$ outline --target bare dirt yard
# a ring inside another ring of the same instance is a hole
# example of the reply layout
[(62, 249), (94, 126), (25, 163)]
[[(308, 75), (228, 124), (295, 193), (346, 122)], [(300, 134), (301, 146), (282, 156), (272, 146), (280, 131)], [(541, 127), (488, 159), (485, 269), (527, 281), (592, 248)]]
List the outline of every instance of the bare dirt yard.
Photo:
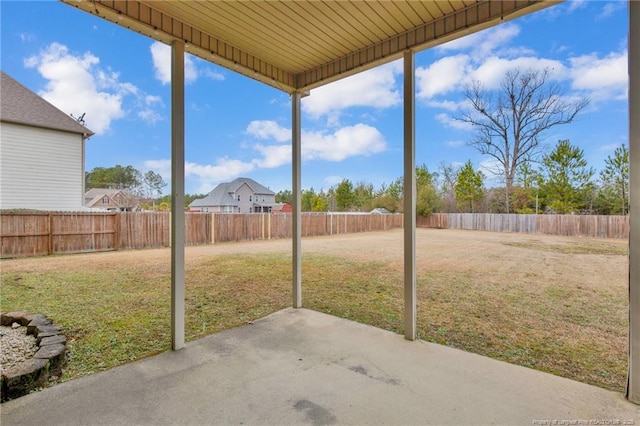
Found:
[[(627, 241), (455, 230), (417, 229), (417, 257), (418, 337), (618, 391), (624, 390), (627, 364)], [(71, 360), (66, 379), (104, 369), (169, 348), (170, 249), (139, 250), (6, 260), (0, 263), (3, 286), (2, 311), (24, 309), (44, 313), (70, 330)], [(303, 238), (303, 306), (401, 333), (403, 332), (402, 305), (403, 230)], [(192, 339), (247, 322), (291, 304), (291, 240), (271, 240), (186, 247), (187, 337)], [(135, 322), (144, 332), (131, 331), (130, 322)]]

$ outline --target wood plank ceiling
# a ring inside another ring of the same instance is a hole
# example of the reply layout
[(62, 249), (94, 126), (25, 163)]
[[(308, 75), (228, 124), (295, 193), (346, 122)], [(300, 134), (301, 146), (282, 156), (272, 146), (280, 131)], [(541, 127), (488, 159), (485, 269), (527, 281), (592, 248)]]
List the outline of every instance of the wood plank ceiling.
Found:
[(176, 39), (185, 41), (187, 52), (290, 93), (297, 91), (305, 92), (313, 88), (398, 58), (407, 50), (419, 51), (554, 4), (559, 1), (533, 0), (478, 1), (474, 0), (421, 1), (417, 0), (369, 0), (365, 1), (311, 0), (197, 1), (123, 0), (61, 0), (68, 4), (155, 39), (169, 44)]

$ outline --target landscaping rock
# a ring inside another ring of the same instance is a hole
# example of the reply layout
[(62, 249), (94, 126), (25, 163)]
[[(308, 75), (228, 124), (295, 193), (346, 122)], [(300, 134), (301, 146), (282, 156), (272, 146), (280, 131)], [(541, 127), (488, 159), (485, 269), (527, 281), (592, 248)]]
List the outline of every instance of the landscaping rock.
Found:
[[(21, 317), (20, 316), (20, 321), (23, 326), (28, 326), (29, 323), (34, 320), (45, 320), (48, 318), (43, 314), (27, 314)], [(52, 322), (48, 323), (51, 324)]]
[(52, 320), (46, 317), (39, 317), (32, 319), (27, 325), (27, 333), (30, 334), (35, 334), (35, 329), (44, 326), (48, 326), (53, 324)]
[(50, 331), (43, 331), (39, 332), (36, 338), (36, 343), (39, 344), (41, 340), (45, 338), (50, 337), (61, 335), (61, 331), (59, 330), (54, 330)]
[[(47, 332), (59, 334), (61, 333), (61, 328), (58, 327), (53, 325), (37, 325), (30, 334), (32, 334), (36, 337), (37, 337), (42, 334), (40, 333)], [(29, 330), (26, 331), (29, 333)]]
[(48, 378), (48, 372), (49, 360), (41, 358), (31, 358), (9, 369), (2, 374), (1, 382), (1, 387), (2, 391), (1, 400), (4, 401), (24, 395), (35, 388), (44, 384)]
[[(2, 359), (12, 359), (12, 362), (3, 363), (0, 386), (2, 402), (24, 395), (37, 388), (45, 385), (51, 376), (59, 376), (66, 361), (67, 350), (66, 345), (66, 338), (62, 333), (61, 328), (53, 325), (53, 321), (42, 314), (32, 314), (22, 311), (13, 312), (0, 314), (0, 324), (4, 326), (10, 326), (18, 329), (25, 325), (26, 335), (35, 340), (34, 351), (36, 346), (38, 350), (34, 353), (26, 350), (18, 351), (15, 344), (11, 345), (6, 340), (0, 347), (2, 351)], [(15, 333), (14, 329), (5, 332), (3, 339), (7, 339), (8, 332)]]
[(17, 311), (13, 312), (5, 313), (0, 314), (0, 323), (1, 325), (10, 326), (14, 322), (20, 322), (21, 318), (22, 318), (27, 315), (28, 315), (28, 312), (22, 311)]
[(37, 344), (41, 347), (56, 344), (65, 344), (67, 340), (65, 335), (55, 335), (54, 336), (44, 337), (38, 336), (37, 341), (36, 339)]
[(36, 359), (48, 359), (50, 362), (50, 370), (52, 374), (60, 374), (63, 366), (66, 360), (66, 345), (62, 344), (51, 344), (53, 345), (41, 346), (36, 353), (33, 358)]

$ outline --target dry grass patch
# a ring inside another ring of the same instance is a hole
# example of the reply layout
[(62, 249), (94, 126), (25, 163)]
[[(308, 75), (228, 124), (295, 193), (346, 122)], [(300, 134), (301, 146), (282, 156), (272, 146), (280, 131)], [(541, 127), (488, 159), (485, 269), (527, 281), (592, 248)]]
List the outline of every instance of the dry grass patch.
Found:
[[(618, 391), (624, 390), (627, 366), (627, 325), (626, 241), (608, 241), (572, 238), (441, 230), (418, 230), (417, 249), (418, 334), (421, 338)], [(2, 291), (0, 302), (3, 310), (26, 310), (45, 313), (63, 327), (70, 340), (71, 361), (62, 376), (65, 381), (170, 349), (170, 272), (169, 249), (8, 260), (1, 263)], [(403, 334), (402, 230), (388, 232), (304, 239), (303, 244), (303, 303), (306, 307)], [(259, 318), (291, 305), (291, 269), (290, 240), (276, 242), (227, 244), (187, 248), (186, 275), (186, 339), (191, 340)]]

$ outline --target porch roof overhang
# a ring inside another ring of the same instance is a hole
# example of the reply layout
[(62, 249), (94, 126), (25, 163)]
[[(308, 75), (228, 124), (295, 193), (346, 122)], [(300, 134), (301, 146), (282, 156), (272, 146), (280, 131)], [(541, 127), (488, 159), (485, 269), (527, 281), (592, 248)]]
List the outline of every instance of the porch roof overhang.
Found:
[(401, 0), (333, 1), (302, 0), (240, 1), (60, 0), (65, 3), (167, 44), (177, 40), (184, 42), (186, 52), (289, 93), (305, 91), (402, 57), (404, 51), (417, 52), (560, 2), (545, 0), (452, 0), (430, 1)]

